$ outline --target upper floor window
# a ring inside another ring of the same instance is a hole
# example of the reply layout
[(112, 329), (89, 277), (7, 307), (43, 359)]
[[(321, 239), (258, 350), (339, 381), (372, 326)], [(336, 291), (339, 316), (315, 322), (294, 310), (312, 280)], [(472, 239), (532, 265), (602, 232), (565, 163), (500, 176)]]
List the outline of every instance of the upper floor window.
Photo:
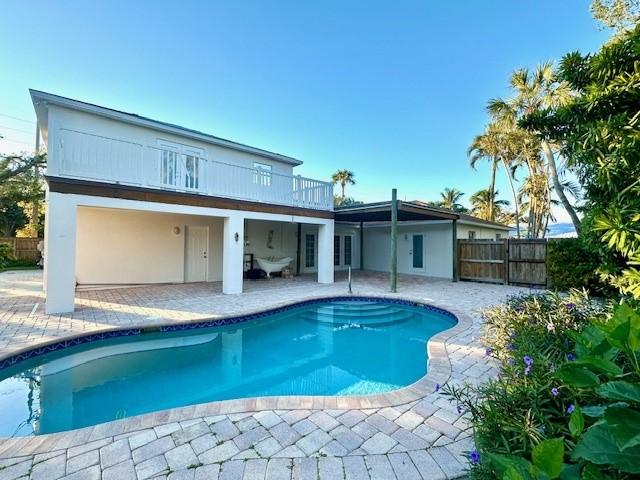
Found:
[(471, 230), (469, 231), (468, 232), (468, 239), (472, 240), (476, 238), (476, 232)]
[(159, 153), (160, 161), (159, 170), (160, 182), (162, 185), (193, 190), (200, 189), (203, 165), (203, 150), (197, 148), (164, 141), (159, 141)]
[(254, 183), (258, 185), (267, 186), (271, 186), (272, 180), (272, 166), (268, 164), (258, 163), (260, 162), (254, 162), (253, 167), (255, 171), (254, 174)]

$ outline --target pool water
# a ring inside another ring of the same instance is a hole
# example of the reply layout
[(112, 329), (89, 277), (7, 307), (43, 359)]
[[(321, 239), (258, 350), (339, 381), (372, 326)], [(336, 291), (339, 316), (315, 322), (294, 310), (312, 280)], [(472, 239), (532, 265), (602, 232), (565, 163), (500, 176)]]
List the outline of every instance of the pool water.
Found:
[(20, 436), (58, 432), (164, 409), (220, 400), (248, 397), (280, 395), (359, 395), (386, 392), (409, 385), (426, 374), (427, 364), (426, 341), (435, 334), (453, 326), (456, 322), (451, 317), (421, 307), (377, 301), (351, 301), (307, 304), (261, 318), (229, 326), (195, 329), (177, 332), (158, 332), (99, 341), (46, 354), (0, 371), (0, 436)]

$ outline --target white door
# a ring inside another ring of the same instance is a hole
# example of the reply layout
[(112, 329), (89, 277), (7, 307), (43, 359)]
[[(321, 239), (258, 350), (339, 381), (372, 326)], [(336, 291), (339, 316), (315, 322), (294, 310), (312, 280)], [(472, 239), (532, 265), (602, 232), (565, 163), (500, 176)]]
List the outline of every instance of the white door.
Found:
[(208, 263), (208, 246), (209, 228), (205, 226), (187, 226), (185, 230), (185, 282), (196, 282), (207, 281)]

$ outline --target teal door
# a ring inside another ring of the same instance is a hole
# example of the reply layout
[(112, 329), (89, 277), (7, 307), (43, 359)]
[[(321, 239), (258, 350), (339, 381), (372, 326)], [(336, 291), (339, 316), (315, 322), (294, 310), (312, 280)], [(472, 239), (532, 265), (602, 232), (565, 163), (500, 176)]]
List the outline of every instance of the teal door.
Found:
[(412, 268), (416, 270), (424, 270), (424, 240), (422, 234), (413, 234), (412, 237)]

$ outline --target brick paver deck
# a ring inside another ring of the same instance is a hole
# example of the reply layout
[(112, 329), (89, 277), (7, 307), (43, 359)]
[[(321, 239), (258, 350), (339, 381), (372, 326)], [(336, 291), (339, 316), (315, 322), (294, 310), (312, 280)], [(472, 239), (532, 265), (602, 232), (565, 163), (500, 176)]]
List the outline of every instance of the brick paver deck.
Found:
[[(464, 475), (465, 453), (473, 448), (465, 416), (438, 394), (422, 389), (419, 397), (400, 391), (387, 404), (376, 399), (354, 403), (338, 397), (270, 398), (214, 403), (165, 411), (60, 434), (0, 440), (0, 480), (20, 478), (43, 479), (196, 479), (421, 479), (455, 478)], [(246, 283), (242, 296), (223, 296), (219, 284), (168, 285), (78, 290), (74, 314), (49, 316), (44, 313), (40, 274), (36, 272), (0, 273), (0, 357), (62, 337), (117, 327), (190, 321), (259, 310), (314, 297), (346, 294), (346, 282), (342, 276), (332, 285), (318, 285), (311, 277)], [(480, 325), (478, 309), (500, 302), (508, 295), (524, 290), (520, 288), (472, 283), (457, 283), (414, 276), (400, 276), (397, 296), (440, 306), (467, 318), (444, 343), (435, 341), (447, 366), (439, 376), (452, 382), (477, 382), (497, 373), (478, 340)], [(353, 289), (355, 295), (388, 295), (387, 274), (355, 272)]]

